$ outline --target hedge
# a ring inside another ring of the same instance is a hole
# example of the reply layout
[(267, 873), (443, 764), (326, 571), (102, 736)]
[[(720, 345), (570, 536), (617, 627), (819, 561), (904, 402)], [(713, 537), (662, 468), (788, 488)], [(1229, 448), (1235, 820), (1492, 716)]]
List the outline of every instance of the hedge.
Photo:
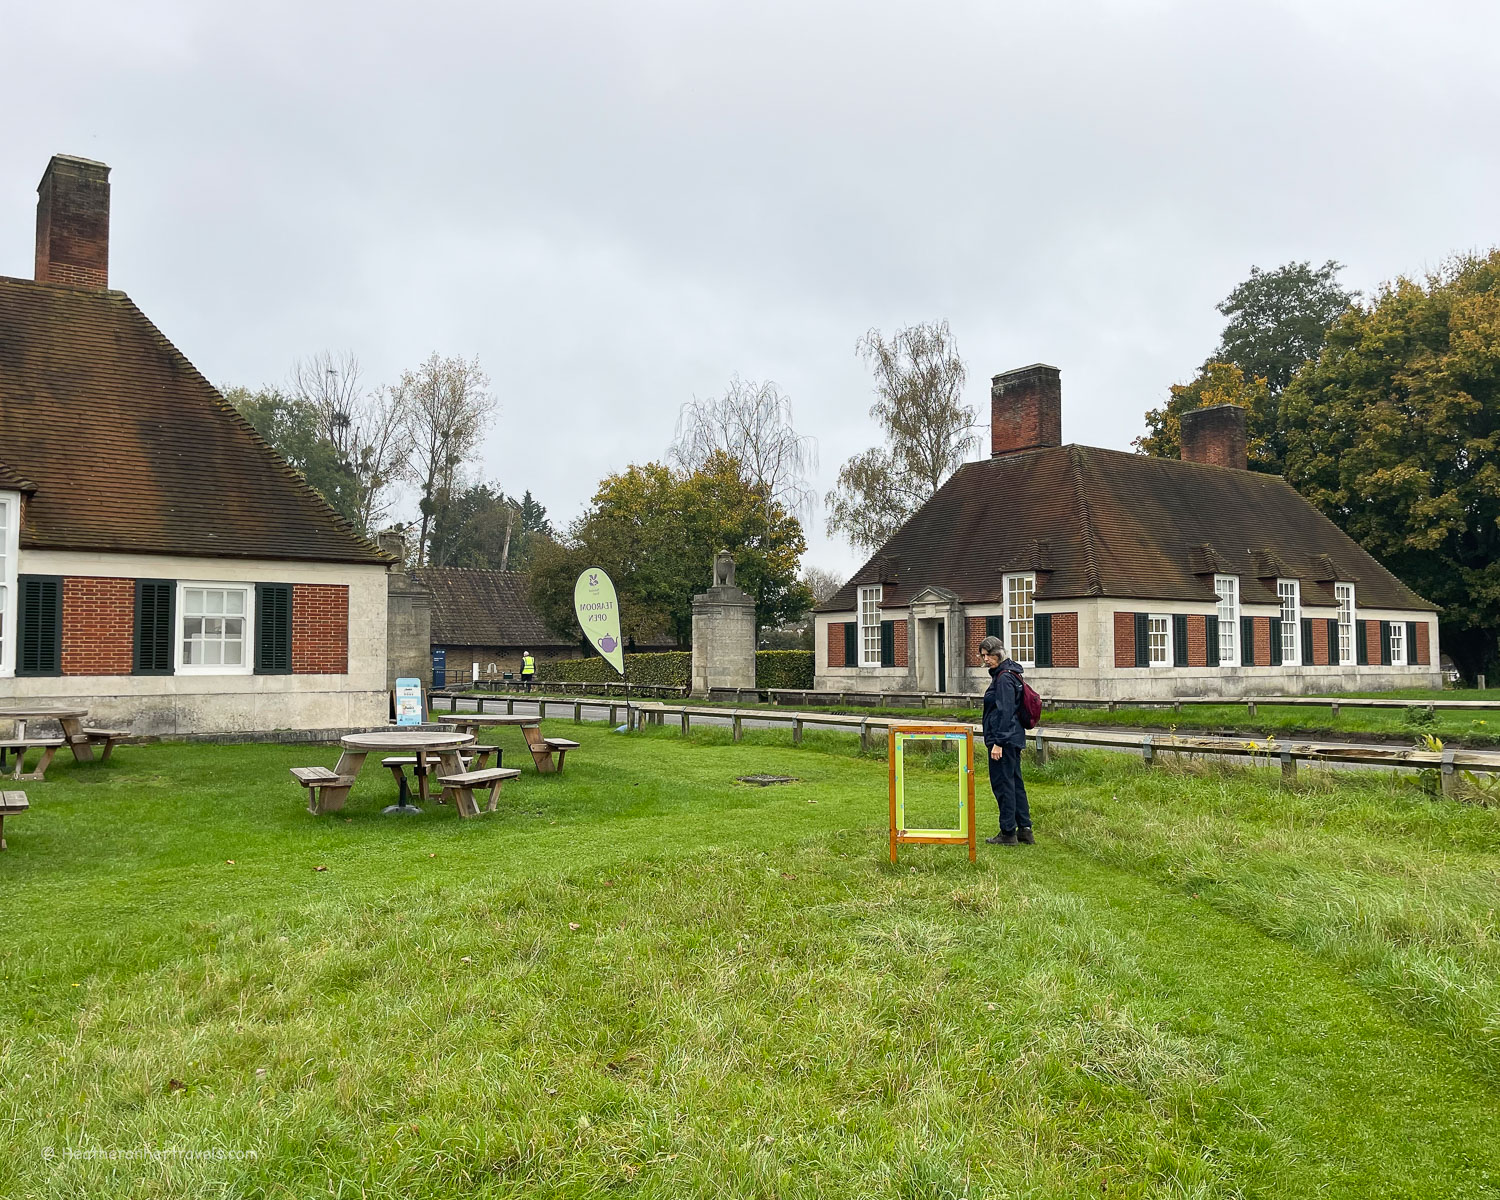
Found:
[[(634, 684), (660, 686), (685, 686), (691, 682), (691, 653), (684, 651), (658, 653), (626, 654), (626, 663), (630, 681)], [(537, 671), (538, 681), (605, 683), (620, 681), (620, 676), (606, 660), (598, 656), (588, 658), (539, 663)]]
[(815, 654), (811, 650), (771, 651), (757, 651), (756, 658), (756, 688), (811, 689), (814, 685), (814, 672)]
[[(756, 655), (756, 688), (811, 689), (814, 685), (814, 652), (799, 651), (759, 651)], [(691, 653), (687, 651), (626, 655), (630, 682), (643, 685), (684, 686), (691, 684)], [(537, 681), (604, 683), (619, 681), (620, 677), (602, 657), (538, 663)]]

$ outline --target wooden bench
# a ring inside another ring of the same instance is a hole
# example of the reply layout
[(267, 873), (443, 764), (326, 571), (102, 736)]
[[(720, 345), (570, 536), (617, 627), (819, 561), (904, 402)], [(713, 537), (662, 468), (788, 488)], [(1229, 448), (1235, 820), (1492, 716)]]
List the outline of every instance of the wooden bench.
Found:
[[(66, 744), (65, 739), (24, 738), (7, 741), (0, 741), (0, 753), (14, 753), (15, 760), (11, 776), (13, 780), (43, 781), (46, 770), (53, 760), (59, 748)], [(30, 774), (24, 773), (24, 763), (26, 752), (34, 748), (43, 750), (34, 770)]]
[(466, 818), (478, 815), (479, 810), (472, 789), (488, 784), (492, 787), (485, 812), (495, 811), (503, 782), (519, 777), (520, 770), (495, 767), (439, 777), (439, 782), (443, 785), (444, 797), (452, 796), (459, 815)]
[(3, 836), (3, 825), (5, 816), (18, 814), (26, 811), (29, 807), (27, 798), (24, 792), (18, 790), (0, 791), (0, 852), (8, 848)]
[[(494, 746), (474, 744), (459, 754), (465, 770), (481, 770), (489, 767), (489, 758), (494, 757), (496, 768), (501, 765), (502, 748)], [(404, 769), (408, 767), (417, 768), (419, 760), (414, 754), (384, 757), (380, 764), (391, 771), (404, 797), (410, 794), (405, 779)], [(418, 789), (421, 800), (425, 802), (429, 799), (427, 777), (436, 765), (436, 756), (432, 756), (427, 768), (420, 772), (413, 771), (418, 780)], [(446, 803), (446, 797), (439, 797), (439, 803)]]
[(108, 761), (115, 745), (130, 737), (129, 731), (121, 730), (113, 730), (86, 727), (81, 731), (91, 747), (103, 745), (100, 761)]
[(291, 773), (301, 786), (307, 789), (309, 794), (308, 811), (314, 815), (340, 808), (354, 782), (353, 776), (341, 776), (326, 767), (305, 767), (301, 768), (290, 768)]
[(556, 771), (561, 774), (566, 754), (571, 750), (579, 748), (580, 743), (572, 740), (561, 738), (545, 738), (544, 742), (547, 748), (556, 755), (557, 760)]

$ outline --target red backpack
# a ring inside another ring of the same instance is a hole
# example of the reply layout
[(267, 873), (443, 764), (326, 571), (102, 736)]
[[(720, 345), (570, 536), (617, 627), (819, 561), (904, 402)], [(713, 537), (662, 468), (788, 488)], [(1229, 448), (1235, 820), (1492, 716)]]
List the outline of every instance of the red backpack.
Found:
[(1039, 724), (1042, 708), (1041, 696), (1016, 671), (1005, 671), (1021, 684), (1022, 693), (1017, 715), (1022, 728), (1028, 730), (1035, 728)]

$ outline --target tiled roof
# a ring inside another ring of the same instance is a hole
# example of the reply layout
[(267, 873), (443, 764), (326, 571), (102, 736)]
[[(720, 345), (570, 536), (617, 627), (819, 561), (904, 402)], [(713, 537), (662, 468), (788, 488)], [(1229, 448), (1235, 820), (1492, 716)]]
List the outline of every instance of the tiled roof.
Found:
[(1360, 607), (1433, 610), (1437, 607), (1414, 593), (1346, 535), (1279, 476), (1069, 444), (1003, 456), (964, 465), (819, 611), (852, 611), (858, 585), (882, 582), (882, 606), (901, 607), (926, 585), (947, 587), (968, 603), (1000, 601), (1004, 572), (1037, 571), (1037, 599), (1095, 596), (1213, 602), (1213, 571), (1239, 576), (1243, 603), (1277, 603), (1275, 576), (1300, 579), (1304, 605), (1334, 605), (1333, 581), (1354, 582)]
[(409, 572), (429, 589), (431, 596), (431, 636), (433, 644), (453, 646), (532, 648), (577, 646), (579, 639), (563, 638), (550, 631), (532, 605), (527, 590), (527, 578), (523, 573), (461, 568), (419, 568)]
[(0, 277), (0, 445), (11, 470), (36, 484), (20, 536), (23, 547), (384, 564), (389, 559), (360, 537), (273, 451), (124, 294)]

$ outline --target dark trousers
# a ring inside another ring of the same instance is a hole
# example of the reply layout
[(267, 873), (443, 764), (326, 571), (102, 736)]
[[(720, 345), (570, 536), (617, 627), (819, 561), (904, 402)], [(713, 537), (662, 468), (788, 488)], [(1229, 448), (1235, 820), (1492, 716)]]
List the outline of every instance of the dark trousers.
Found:
[(991, 786), (998, 803), (1000, 831), (1005, 834), (1015, 831), (1017, 827), (1030, 828), (1032, 824), (1026, 792), (1021, 772), (1021, 749), (1006, 747), (1000, 760), (988, 759)]
[(534, 676), (530, 674), (522, 674), (522, 681), (525, 691), (530, 692), (532, 687)]

